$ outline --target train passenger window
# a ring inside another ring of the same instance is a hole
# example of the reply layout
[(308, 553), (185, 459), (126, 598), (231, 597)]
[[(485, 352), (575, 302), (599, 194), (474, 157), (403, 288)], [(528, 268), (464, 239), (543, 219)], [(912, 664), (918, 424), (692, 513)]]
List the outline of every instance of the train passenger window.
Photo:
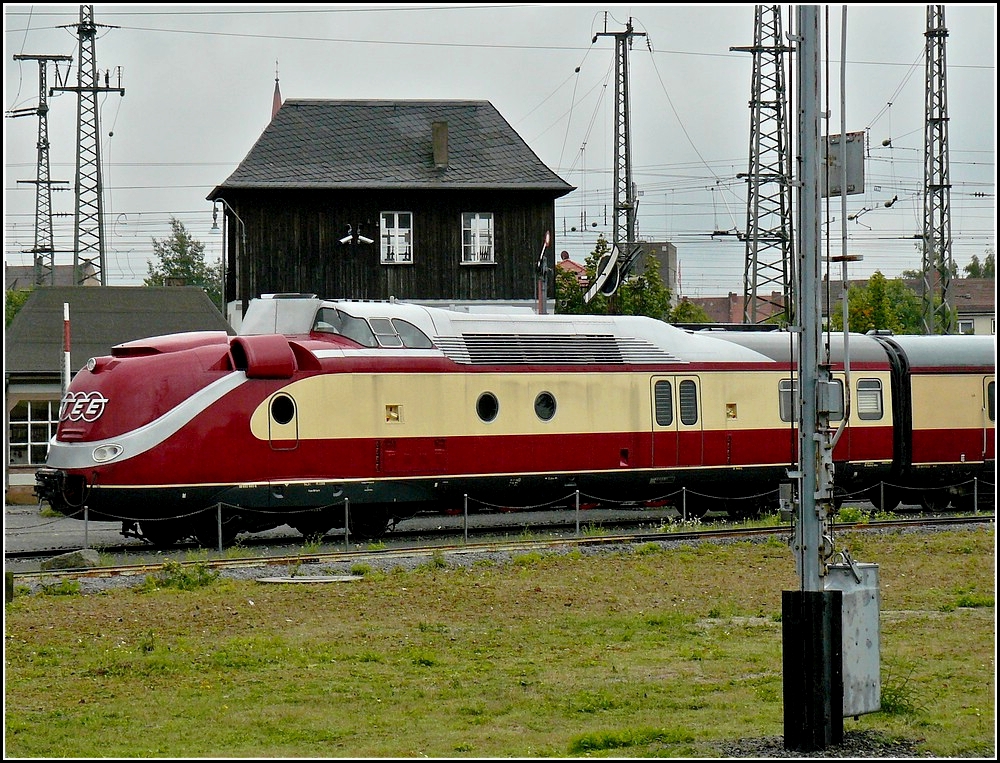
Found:
[(881, 379), (859, 379), (857, 385), (857, 406), (858, 418), (862, 420), (880, 420), (883, 416), (883, 400)]
[(494, 420), (498, 414), (499, 406), (498, 400), (494, 394), (490, 392), (484, 392), (479, 397), (476, 404), (477, 413), (480, 419), (484, 422), (490, 422)]
[(797, 413), (795, 403), (797, 384), (795, 380), (787, 379), (779, 380), (779, 416), (782, 422), (789, 422), (797, 420)]
[(990, 381), (987, 386), (987, 397), (988, 413), (990, 421), (995, 421), (996, 417), (995, 412), (995, 381)]
[(542, 392), (537, 395), (534, 402), (534, 410), (539, 419), (544, 421), (548, 421), (552, 419), (556, 411), (556, 402), (553, 395), (548, 392)]
[(654, 407), (656, 423), (660, 426), (669, 426), (673, 423), (672, 400), (671, 383), (668, 381), (657, 381), (654, 386)]
[(844, 396), (843, 381), (836, 379), (830, 380), (837, 388), (838, 394), (834, 395), (833, 405), (828, 413), (830, 421), (839, 421), (843, 420), (844, 414)]
[(698, 422), (698, 412), (697, 387), (694, 381), (688, 380), (682, 380), (679, 384), (679, 398), (680, 418), (682, 423), (686, 425), (692, 425)]
[(403, 346), (403, 342), (394, 329), (390, 320), (386, 318), (371, 318), (369, 322), (372, 330), (379, 345), (383, 347), (399, 347)]
[(394, 318), (391, 321), (396, 332), (400, 337), (405, 347), (412, 348), (428, 349), (433, 347), (433, 343), (422, 331), (412, 324), (406, 321)]

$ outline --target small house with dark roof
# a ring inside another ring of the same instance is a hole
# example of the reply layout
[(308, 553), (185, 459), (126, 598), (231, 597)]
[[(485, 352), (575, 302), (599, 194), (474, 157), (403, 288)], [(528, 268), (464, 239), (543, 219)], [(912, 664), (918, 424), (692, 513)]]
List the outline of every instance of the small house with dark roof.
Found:
[(34, 471), (44, 464), (49, 439), (54, 435), (59, 419), (65, 360), (64, 305), (69, 305), (70, 374), (85, 366), (89, 358), (109, 355), (114, 345), (142, 338), (180, 332), (216, 330), (236, 334), (203, 289), (196, 287), (36, 287), (5, 331), (5, 378), (7, 450), (6, 499), (9, 503), (33, 502)]
[[(574, 190), (540, 160), (489, 101), (390, 100), (288, 100), (284, 103), (236, 170), (208, 196), (226, 216), (226, 301), (244, 310), (249, 300), (263, 293), (308, 292), (326, 298), (395, 299), (444, 304), (495, 302), (536, 306), (540, 275), (555, 269), (555, 200)], [(554, 296), (554, 285), (549, 278), (545, 295)]]

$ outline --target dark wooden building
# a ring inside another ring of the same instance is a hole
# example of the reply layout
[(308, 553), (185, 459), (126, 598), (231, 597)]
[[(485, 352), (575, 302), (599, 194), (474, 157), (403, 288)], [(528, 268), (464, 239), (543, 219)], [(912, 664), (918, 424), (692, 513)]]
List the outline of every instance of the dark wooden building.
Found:
[(546, 295), (554, 296), (555, 200), (573, 190), (536, 156), (489, 101), (290, 100), (286, 100), (238, 168), (208, 196), (226, 216), (226, 299), (244, 308), (248, 300), (263, 293), (310, 292), (324, 298), (381, 299), (396, 298), (427, 303), (504, 301), (534, 305), (539, 296), (539, 258), (548, 234)]

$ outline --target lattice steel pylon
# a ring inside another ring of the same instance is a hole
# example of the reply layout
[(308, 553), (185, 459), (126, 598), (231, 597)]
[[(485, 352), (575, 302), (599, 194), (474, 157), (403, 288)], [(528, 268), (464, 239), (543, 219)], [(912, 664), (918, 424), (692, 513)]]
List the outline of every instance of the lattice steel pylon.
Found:
[[(794, 275), (790, 133), (788, 129), (785, 54), (792, 50), (783, 44), (780, 6), (755, 6), (754, 44), (750, 47), (730, 47), (732, 51), (751, 52), (753, 65), (750, 105), (750, 144), (749, 169), (745, 176), (748, 190), (744, 284), (744, 323), (760, 323), (779, 313), (789, 325), (794, 317)], [(780, 300), (772, 296), (774, 292), (780, 293)]]
[(47, 68), (50, 61), (56, 64), (56, 83), (60, 82), (57, 62), (71, 62), (73, 57), (65, 55), (42, 55), (14, 54), (14, 60), (33, 60), (39, 63), (39, 101), (35, 108), (18, 109), (7, 113), (9, 117), (34, 115), (38, 116), (36, 178), (31, 181), (17, 181), (32, 183), (36, 186), (35, 203), (35, 227), (34, 246), (29, 252), (33, 254), (34, 270), (34, 282), (35, 286), (54, 285), (55, 265), (55, 253), (52, 220), (51, 187), (54, 182), (50, 178), (50, 168), (48, 130)]
[(954, 318), (950, 303), (950, 284), (953, 270), (950, 210), (950, 186), (949, 171), (947, 90), (945, 5), (928, 5), (927, 10), (925, 40), (925, 73), (924, 177), (922, 249), (922, 283), (923, 325), (925, 334), (952, 333)]
[(118, 87), (109, 86), (109, 73), (105, 71), (105, 85), (99, 85), (96, 57), (96, 34), (98, 25), (93, 21), (93, 6), (80, 6), (80, 21), (76, 24), (78, 35), (78, 83), (76, 87), (56, 87), (51, 90), (78, 93), (76, 179), (75, 184), (74, 283), (81, 286), (86, 280), (97, 279), (101, 286), (107, 286), (103, 212), (103, 189), (101, 171), (99, 117), (97, 94), (104, 92), (117, 92), (123, 96), (125, 91), (120, 86), (120, 73)]

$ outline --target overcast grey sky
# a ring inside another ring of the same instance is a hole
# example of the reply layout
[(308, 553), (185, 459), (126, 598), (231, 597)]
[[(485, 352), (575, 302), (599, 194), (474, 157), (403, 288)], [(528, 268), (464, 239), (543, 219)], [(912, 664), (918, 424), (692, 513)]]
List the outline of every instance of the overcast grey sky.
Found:
[[(753, 43), (754, 5), (292, 5), (100, 5), (95, 5), (97, 66), (126, 90), (99, 98), (108, 284), (138, 285), (146, 275), (153, 239), (167, 238), (174, 216), (217, 258), (222, 242), (210, 233), (213, 206), (204, 198), (241, 163), (269, 121), (276, 74), (283, 99), (477, 99), (490, 100), (545, 164), (578, 189), (557, 202), (555, 245), (582, 263), (601, 232), (611, 239), (614, 166), (614, 38), (593, 35), (624, 30), (630, 18), (637, 36), (629, 56), (632, 166), (639, 197), (638, 232), (642, 239), (672, 241), (678, 248), (683, 296), (741, 294), (746, 246), (735, 235), (713, 236), (713, 232), (746, 230), (746, 184), (736, 174), (748, 171), (751, 55), (729, 49)], [(848, 196), (848, 252), (865, 258), (851, 265), (850, 277), (865, 277), (878, 268), (889, 278), (921, 265), (914, 238), (922, 228), (925, 5), (848, 5), (847, 18), (846, 130), (868, 132), (865, 193)], [(954, 258), (960, 267), (996, 248), (996, 7), (992, 4), (946, 5), (951, 209)], [(4, 5), (5, 111), (38, 105), (38, 63), (14, 60), (14, 54), (71, 55), (74, 61), (70, 84), (76, 83), (78, 5)], [(34, 186), (21, 181), (35, 178), (38, 119), (29, 116), (4, 119), (4, 255), (10, 265), (30, 264), (34, 235)], [(77, 95), (59, 92), (49, 98), (50, 178), (74, 184)], [(840, 133), (841, 5), (822, 6), (824, 76), (829, 82), (830, 133)], [(72, 249), (74, 204), (71, 190), (53, 193), (55, 248)], [(829, 213), (839, 254), (841, 212), (838, 198)], [(789, 31), (789, 7), (782, 6), (784, 29)], [(63, 254), (56, 264), (71, 264), (72, 254)]]

